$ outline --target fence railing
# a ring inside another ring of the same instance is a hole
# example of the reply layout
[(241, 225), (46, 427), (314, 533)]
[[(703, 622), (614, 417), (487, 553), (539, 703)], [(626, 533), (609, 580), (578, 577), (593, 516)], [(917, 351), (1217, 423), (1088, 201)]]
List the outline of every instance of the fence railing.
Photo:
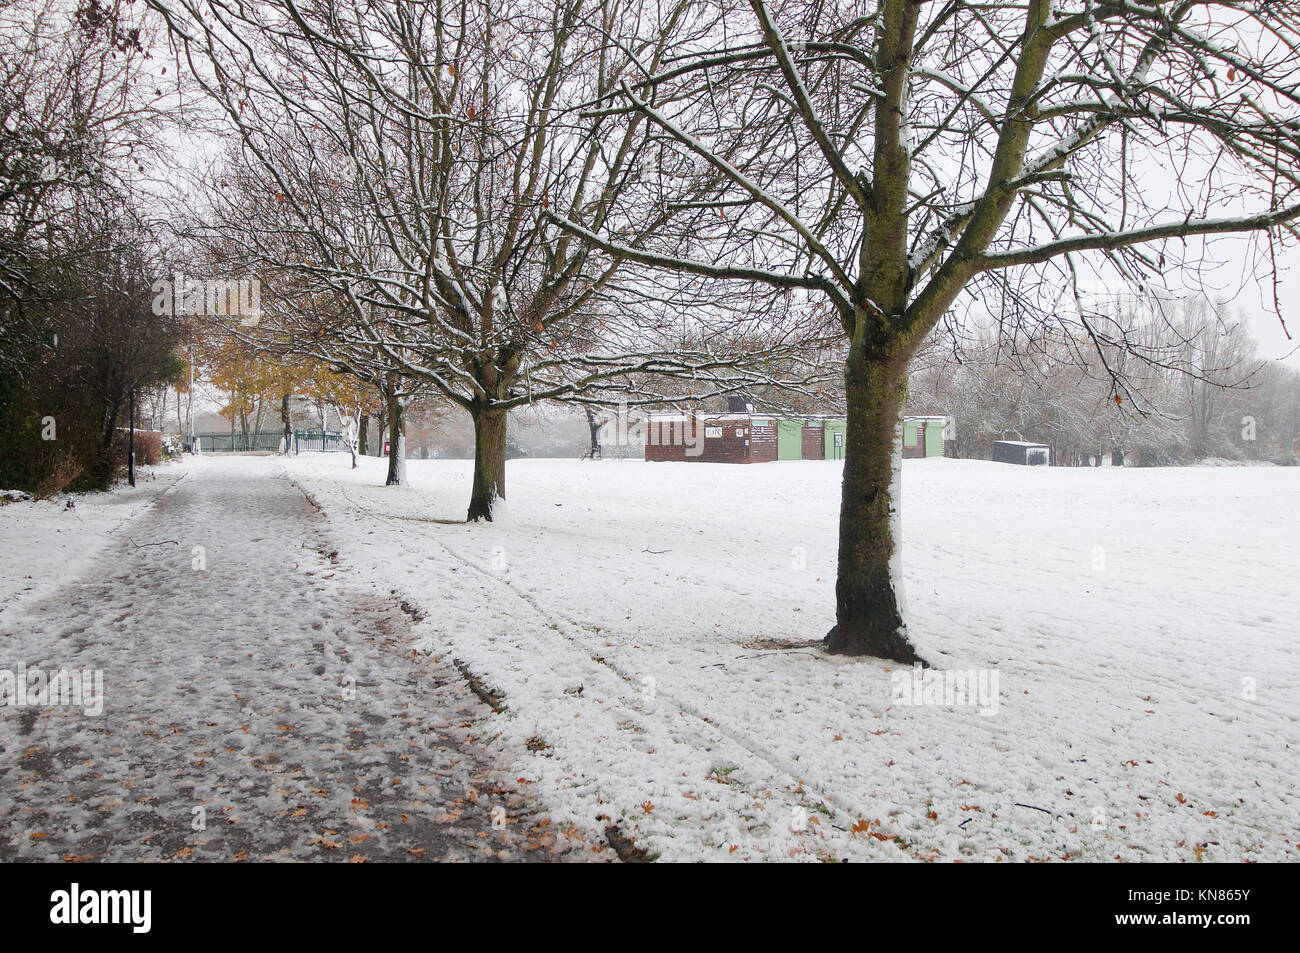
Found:
[[(186, 446), (192, 449), (194, 440), (198, 439), (200, 452), (209, 453), (264, 451), (280, 452), (284, 435), (282, 431), (267, 431), (244, 433), (205, 433), (195, 434), (186, 439)], [(292, 452), (341, 452), (346, 450), (345, 435), (340, 432), (295, 430), (292, 434)]]
[(194, 434), (186, 439), (187, 446), (192, 449), (194, 440), (198, 439), (200, 452), (207, 453), (265, 451), (276, 452), (280, 450), (283, 431), (265, 431), (267, 432), (205, 433)]
[(341, 452), (345, 450), (344, 436), (341, 432), (321, 431), (294, 431), (294, 452), (312, 451), (319, 452)]

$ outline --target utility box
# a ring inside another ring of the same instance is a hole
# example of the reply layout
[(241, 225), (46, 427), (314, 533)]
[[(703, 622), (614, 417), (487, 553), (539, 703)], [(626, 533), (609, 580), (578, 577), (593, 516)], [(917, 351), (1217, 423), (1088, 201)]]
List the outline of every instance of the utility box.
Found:
[(993, 442), (993, 462), (999, 462), (1032, 466), (1047, 466), (1050, 462), (1050, 449), (1047, 445), (1023, 441), (1013, 441), (1004, 440)]

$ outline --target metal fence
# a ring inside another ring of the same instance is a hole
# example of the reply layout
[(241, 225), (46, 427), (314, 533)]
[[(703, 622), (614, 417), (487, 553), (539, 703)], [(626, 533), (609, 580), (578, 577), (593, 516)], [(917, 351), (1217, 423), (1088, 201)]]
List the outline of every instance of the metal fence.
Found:
[(279, 452), (283, 437), (282, 430), (269, 432), (203, 433), (193, 435), (185, 441), (192, 450), (194, 440), (198, 439), (200, 452), (209, 453), (263, 451)]
[(341, 452), (345, 450), (344, 436), (341, 432), (321, 431), (294, 431), (294, 452), (310, 451), (325, 452)]
[[(198, 439), (200, 452), (209, 453), (267, 451), (280, 453), (283, 436), (282, 430), (250, 433), (207, 433), (195, 434), (185, 442), (192, 449), (193, 440)], [(346, 450), (345, 435), (340, 432), (294, 430), (292, 436), (294, 454), (305, 451), (326, 452), (341, 452)]]

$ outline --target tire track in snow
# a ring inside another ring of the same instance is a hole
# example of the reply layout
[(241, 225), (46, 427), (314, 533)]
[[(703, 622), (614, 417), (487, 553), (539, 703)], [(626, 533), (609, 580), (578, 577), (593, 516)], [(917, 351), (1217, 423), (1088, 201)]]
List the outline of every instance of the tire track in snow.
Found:
[[(671, 725), (663, 726), (674, 736), (679, 733), (694, 739), (697, 747), (707, 748), (713, 740), (708, 735), (709, 729), (765, 765), (772, 780), (789, 782), (791, 790), (803, 792), (807, 797), (798, 806), (816, 812), (819, 801), (829, 816), (840, 821), (829, 826), (847, 836), (851, 836), (850, 828), (860, 819), (873, 816), (878, 813), (842, 795), (833, 793), (811, 780), (793, 764), (746, 736), (713, 719), (675, 694), (663, 691), (655, 687), (655, 701), (666, 699), (674, 709), (673, 720), (680, 732), (674, 732)], [(547, 607), (533, 595), (520, 589), (508, 578), (458, 551), (440, 538), (426, 537), (451, 558), (485, 578), (497, 589), (506, 591), (545, 623), (546, 628), (557, 633), (586, 660), (588, 669), (593, 675), (612, 674), (635, 694), (642, 694), (640, 678), (612, 662), (588, 642), (580, 625), (564, 618)], [(443, 521), (397, 516), (380, 512), (362, 503), (348, 493), (340, 481), (331, 485), (352, 508), (372, 519), (394, 526), (404, 523), (447, 524)], [(876, 852), (885, 855), (877, 859), (907, 860), (905, 852), (894, 841), (877, 841), (882, 845)], [(626, 713), (641, 718), (661, 717), (659, 711), (646, 711), (621, 705)], [(703, 730), (690, 724), (691, 719), (708, 727)], [(533, 639), (543, 649), (550, 647), (548, 643)]]

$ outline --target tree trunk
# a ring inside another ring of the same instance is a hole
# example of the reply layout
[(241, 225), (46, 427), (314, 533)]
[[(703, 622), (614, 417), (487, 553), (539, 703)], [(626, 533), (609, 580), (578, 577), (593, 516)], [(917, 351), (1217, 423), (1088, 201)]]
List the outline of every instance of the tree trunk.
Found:
[(406, 472), (404, 422), (404, 407), (401, 398), (392, 393), (387, 398), (388, 409), (387, 414), (389, 429), (389, 446), (388, 469), (385, 486), (406, 485)]
[(358, 451), (361, 456), (367, 455), (368, 451), (368, 436), (369, 420), (370, 416), (368, 412), (362, 412), (359, 419), (358, 438)]
[(472, 411), (475, 430), (475, 461), (471, 499), (467, 517), (469, 521), (485, 520), (492, 521), (498, 500), (505, 500), (505, 454), (507, 427), (507, 412), (500, 410), (476, 408)]
[(280, 412), (282, 424), (282, 437), (284, 444), (283, 454), (288, 455), (292, 454), (292, 444), (293, 436), (292, 432), (290, 406), (291, 392), (286, 391), (282, 397)]
[(901, 476), (902, 413), (906, 398), (907, 362), (901, 358), (874, 360), (863, 354), (860, 342), (853, 343), (846, 369), (847, 414), (836, 592), (836, 623), (824, 640), (828, 651), (838, 654), (878, 657), (908, 663), (922, 661), (908, 640), (901, 562), (900, 504)]
[(590, 406), (584, 406), (590, 434), (590, 446), (589, 455), (593, 460), (602, 458), (602, 452), (599, 439), (601, 424), (596, 418)]

